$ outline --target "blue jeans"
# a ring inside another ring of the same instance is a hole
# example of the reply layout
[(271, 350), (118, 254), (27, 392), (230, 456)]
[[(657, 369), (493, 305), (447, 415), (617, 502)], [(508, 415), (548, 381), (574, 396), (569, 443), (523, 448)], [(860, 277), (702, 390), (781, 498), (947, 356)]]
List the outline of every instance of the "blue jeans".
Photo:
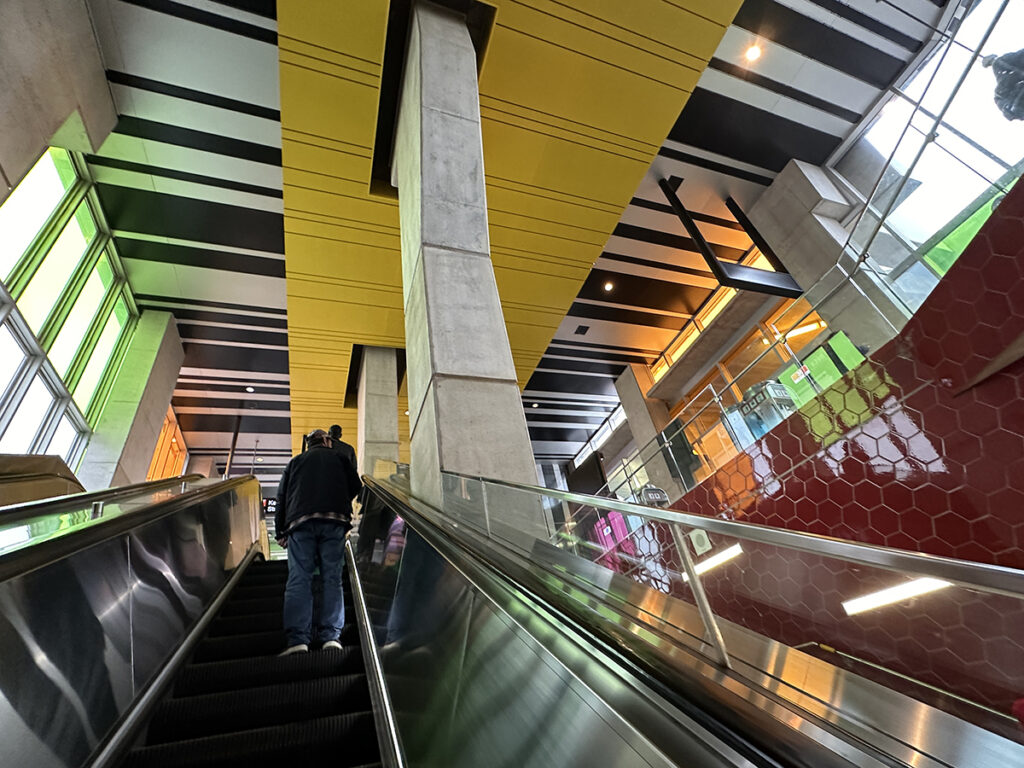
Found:
[(305, 522), (287, 535), (288, 573), (284, 602), (283, 617), (287, 646), (310, 643), (312, 635), (313, 594), (312, 589), (314, 571), (319, 564), (323, 588), (323, 597), (316, 637), (321, 643), (338, 639), (344, 622), (344, 604), (342, 586), (342, 577), (344, 562), (344, 539), (346, 528), (342, 523), (328, 520), (314, 519)]

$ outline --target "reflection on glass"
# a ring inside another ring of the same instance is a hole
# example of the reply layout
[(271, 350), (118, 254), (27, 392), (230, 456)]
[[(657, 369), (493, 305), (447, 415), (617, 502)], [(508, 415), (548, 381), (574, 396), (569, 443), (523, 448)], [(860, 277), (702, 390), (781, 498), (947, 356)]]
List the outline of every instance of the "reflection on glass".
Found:
[(25, 356), (20, 346), (7, 326), (3, 324), (0, 328), (0, 396), (5, 392), (16, 372), (23, 362)]
[(22, 295), (18, 298), (18, 306), (23, 316), (33, 330), (38, 332), (55, 305), (96, 232), (96, 225), (86, 202), (83, 202), (51, 248)]
[(67, 461), (79, 432), (66, 414), (62, 417), (57, 429), (45, 452), (50, 455), (57, 455)]
[(50, 149), (41, 158), (0, 207), (0, 280), (6, 281), (14, 267), (73, 182), (75, 177), (67, 152), (61, 149)]
[(116, 304), (113, 311), (107, 321), (73, 394), (74, 399), (83, 412), (87, 410), (116, 345), (121, 332), (128, 318), (128, 312), (123, 297)]
[(50, 360), (59, 374), (64, 377), (100, 305), (108, 287), (113, 283), (114, 275), (105, 254), (92, 272), (56, 338), (48, 354)]
[(41, 375), (37, 375), (17, 409), (0, 442), (0, 453), (19, 454), (27, 453), (49, 409), (53, 403), (54, 397)]

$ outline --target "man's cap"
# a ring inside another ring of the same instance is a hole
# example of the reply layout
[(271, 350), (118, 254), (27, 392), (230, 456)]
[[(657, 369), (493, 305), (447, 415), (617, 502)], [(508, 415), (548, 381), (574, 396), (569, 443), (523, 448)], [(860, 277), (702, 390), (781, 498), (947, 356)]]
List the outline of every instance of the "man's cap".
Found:
[(321, 429), (314, 429), (307, 437), (307, 443), (325, 442), (329, 437), (328, 433)]

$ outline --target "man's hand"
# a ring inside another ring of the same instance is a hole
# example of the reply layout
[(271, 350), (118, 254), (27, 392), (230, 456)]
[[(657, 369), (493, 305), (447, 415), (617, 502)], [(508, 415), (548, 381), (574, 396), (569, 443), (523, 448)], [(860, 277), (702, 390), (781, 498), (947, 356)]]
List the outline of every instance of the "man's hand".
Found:
[(287, 547), (287, 541), (288, 543), (287, 537), (280, 537), (282, 538), (277, 538), (276, 540), (279, 546), (286, 549)]

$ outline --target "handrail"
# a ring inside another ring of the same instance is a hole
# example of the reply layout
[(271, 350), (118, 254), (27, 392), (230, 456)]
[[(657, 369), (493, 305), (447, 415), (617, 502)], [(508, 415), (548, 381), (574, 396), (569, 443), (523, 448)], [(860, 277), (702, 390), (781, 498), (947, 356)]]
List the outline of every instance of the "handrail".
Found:
[(681, 525), (756, 543), (769, 545), (901, 573), (932, 577), (964, 587), (1019, 598), (1024, 597), (1024, 570), (857, 542), (811, 533), (749, 523), (744, 523), (581, 494), (455, 472), (445, 472), (447, 475), (506, 487), (555, 498), (563, 501)]
[(47, 566), (81, 550), (113, 539), (129, 531), (190, 507), (250, 482), (259, 482), (252, 474), (218, 483), (204, 486), (126, 514), (99, 521), (88, 527), (70, 530), (67, 534), (38, 543), (0, 556), (0, 582), (16, 577)]
[(19, 504), (0, 506), (0, 522), (5, 524), (46, 514), (54, 514), (73, 509), (84, 508), (97, 501), (107, 502), (140, 492), (149, 490), (154, 491), (173, 486), (205, 479), (201, 474), (190, 474), (170, 478), (133, 484), (96, 491), (65, 495)]

